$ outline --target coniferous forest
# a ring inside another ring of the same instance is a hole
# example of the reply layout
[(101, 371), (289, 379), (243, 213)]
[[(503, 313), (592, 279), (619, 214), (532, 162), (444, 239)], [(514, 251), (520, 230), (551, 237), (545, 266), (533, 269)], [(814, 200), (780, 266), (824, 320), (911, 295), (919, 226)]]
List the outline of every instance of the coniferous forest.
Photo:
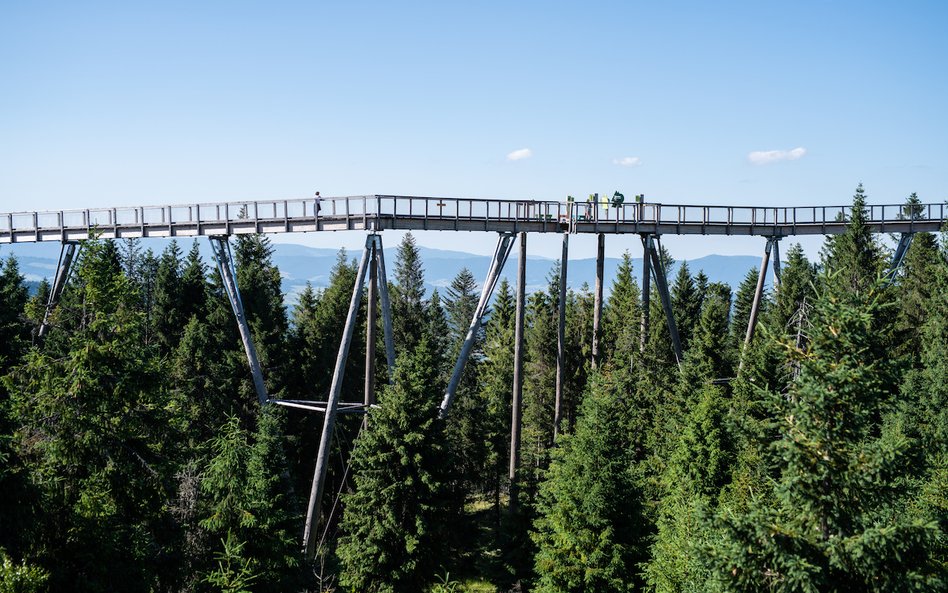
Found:
[[(866, 228), (865, 193), (858, 187), (846, 233), (827, 238), (816, 262), (788, 240), (779, 286), (767, 293), (754, 340), (743, 345), (758, 271), (736, 287), (713, 282), (683, 263), (668, 284), (685, 358), (677, 364), (658, 294), (651, 295), (649, 332), (642, 336), (643, 298), (628, 252), (604, 303), (598, 364), (592, 365), (594, 296), (588, 287), (567, 293), (564, 396), (561, 424), (554, 438), (559, 269), (553, 268), (547, 289), (527, 295), (524, 346), (523, 423), (517, 480), (508, 480), (516, 306), (513, 286), (499, 285), (447, 420), (437, 410), (479, 296), (477, 271), (462, 270), (443, 292), (424, 290), (424, 263), (410, 234), (400, 244), (389, 275), (397, 364), (389, 378), (381, 330), (375, 350), (378, 403), (367, 415), (339, 415), (313, 562), (303, 556), (300, 541), (323, 419), (320, 413), (259, 405), (229, 301), (216, 268), (194, 246), (173, 242), (156, 254), (137, 241), (87, 240), (43, 340), (37, 337), (50, 286), (30, 294), (12, 256), (0, 274), (0, 591), (163, 592), (437, 592), (946, 591), (948, 575), (948, 236), (917, 233), (900, 269), (890, 271), (891, 251)], [(325, 400), (356, 276), (356, 262), (342, 250), (325, 290), (308, 289), (288, 308), (266, 236), (232, 238), (238, 282), (270, 395), (286, 399)], [(366, 299), (362, 299), (359, 326), (348, 357), (342, 401), (362, 402), (364, 390)], [(906, 202), (905, 216), (914, 216), (915, 195)]]

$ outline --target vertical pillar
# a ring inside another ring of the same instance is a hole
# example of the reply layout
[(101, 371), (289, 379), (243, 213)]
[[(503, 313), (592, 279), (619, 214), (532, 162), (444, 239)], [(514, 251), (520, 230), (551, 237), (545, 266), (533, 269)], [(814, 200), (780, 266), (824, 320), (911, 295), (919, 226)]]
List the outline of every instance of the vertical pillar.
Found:
[(376, 237), (370, 234), (365, 246), (351, 297), (349, 309), (339, 351), (337, 357), (323, 424), (316, 464), (308, 507), (303, 539), (304, 551), (307, 558), (312, 558), (315, 552), (314, 529), (318, 523), (320, 502), (324, 490), (330, 452), (330, 445), (346, 363), (353, 334), (355, 329), (364, 280), (374, 242)]
[[(762, 297), (763, 289), (767, 272), (771, 250), (775, 242), (775, 238), (771, 237), (767, 241), (764, 254), (759, 272), (753, 301), (744, 342), (745, 349), (752, 339), (759, 313), (760, 304)], [(739, 370), (743, 365), (743, 356), (739, 364)]]
[(214, 236), (209, 238), (223, 283), (237, 321), (238, 328), (245, 351), (258, 399), (261, 405), (267, 404), (268, 398), (260, 364), (242, 303), (228, 237), (224, 236)]
[(600, 355), (599, 351), (601, 332), (601, 321), (603, 301), (604, 252), (605, 238), (604, 233), (599, 233), (597, 239), (597, 253), (596, 274), (594, 304), (593, 321), (592, 352), (592, 368), (597, 369)]
[(374, 404), (376, 400), (374, 392), (375, 374), (375, 356), (377, 312), (378, 257), (376, 249), (373, 243), (369, 267), (369, 277), (367, 293), (366, 342), (364, 395), (364, 403), (366, 407)]
[(517, 509), (517, 472), (520, 460), (520, 440), (522, 417), (523, 359), (525, 308), (525, 275), (527, 251), (526, 246), (527, 233), (522, 232), (518, 234), (520, 241), (517, 280), (514, 356), (514, 370), (511, 412), (510, 462), (508, 475), (510, 486), (510, 506), (512, 512)]
[(569, 234), (564, 232), (563, 237), (559, 286), (558, 313), (557, 346), (557, 358), (555, 392), (554, 427), (554, 438), (558, 435), (562, 421), (565, 355), (565, 331), (567, 280), (568, 252)]
[(651, 289), (650, 274), (651, 268), (650, 253), (646, 244), (646, 238), (643, 234), (642, 240), (643, 246), (643, 271), (642, 294), (642, 318), (640, 332), (640, 352), (644, 352), (647, 342), (650, 329), (649, 325), (650, 319), (650, 297)]
[(512, 247), (514, 235), (508, 231), (500, 234), (497, 245), (479, 301), (454, 368), (453, 372), (440, 408), (440, 417), (445, 418), (450, 410), (462, 373), (474, 344), (484, 314), (501, 272)]
[(781, 277), (781, 263), (779, 249), (779, 243), (780, 237), (774, 237), (772, 250), (773, 252), (773, 261), (774, 287), (776, 290), (779, 285)]

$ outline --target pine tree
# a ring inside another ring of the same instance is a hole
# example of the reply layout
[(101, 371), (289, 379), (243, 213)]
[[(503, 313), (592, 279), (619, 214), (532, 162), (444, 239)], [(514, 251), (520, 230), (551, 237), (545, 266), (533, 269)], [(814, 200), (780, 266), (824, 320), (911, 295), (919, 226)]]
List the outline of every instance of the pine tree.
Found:
[[(464, 488), (469, 493), (483, 484), (483, 478), (487, 474), (488, 444), (483, 437), (487, 429), (488, 419), (486, 405), (478, 385), (478, 371), (482, 354), (481, 349), (485, 333), (481, 326), (475, 334), (475, 342), (457, 388), (455, 402), (446, 424), (447, 436), (451, 451)], [(464, 341), (479, 299), (476, 280), (467, 268), (463, 268), (455, 277), (446, 291), (445, 307), (450, 339), (450, 361), (456, 359)]]
[(869, 228), (868, 221), (869, 216), (864, 188), (860, 182), (856, 189), (846, 223), (847, 227), (846, 233), (828, 237), (821, 254), (824, 268), (829, 273), (823, 276), (834, 290), (849, 291), (864, 291), (875, 284), (877, 278), (883, 270), (884, 262), (881, 249)]
[(394, 284), (391, 289), (394, 340), (397, 351), (412, 351), (420, 339), (423, 327), (417, 321), (424, 318), (424, 274), (420, 254), (413, 235), (409, 232), (405, 234), (397, 249)]
[[(751, 313), (759, 271), (755, 266), (745, 276), (738, 288), (735, 299), (733, 319), (730, 332), (732, 345), (736, 348), (739, 353), (743, 350), (746, 333)], [(760, 301), (763, 308), (769, 303), (765, 293)]]
[(180, 333), (188, 320), (182, 318), (182, 308), (183, 303), (181, 277), (181, 251), (176, 241), (172, 240), (163, 252), (160, 258), (155, 279), (153, 312), (154, 332), (158, 342), (162, 348), (163, 352), (170, 352), (177, 344), (180, 338)]
[(164, 482), (169, 477), (167, 464), (179, 439), (172, 433), (163, 405), (160, 366), (142, 345), (144, 322), (135, 290), (121, 271), (119, 253), (112, 242), (86, 242), (69, 298), (59, 304), (69, 322), (55, 329), (60, 343), (45, 351), (33, 350), (9, 380), (20, 455), (27, 462), (44, 511), (38, 515), (33, 538), (40, 563), (51, 572), (50, 583), (53, 590), (106, 590), (145, 591), (169, 587), (176, 577), (173, 571), (162, 570), (163, 557), (153, 551), (171, 548), (172, 534), (168, 534)]
[(692, 336), (699, 320), (701, 307), (701, 298), (690, 272), (687, 262), (683, 261), (679, 266), (674, 283), (670, 288), (672, 305), (683, 353), (689, 348)]
[(605, 362), (612, 361), (613, 366), (629, 365), (639, 351), (641, 318), (640, 288), (633, 274), (632, 259), (628, 251), (625, 251), (619, 264), (609, 295), (604, 305), (601, 325), (602, 329), (602, 336), (600, 340), (601, 359)]
[(421, 591), (433, 578), (438, 567), (437, 551), (444, 535), (442, 527), (449, 507), (443, 475), (445, 463), (441, 425), (437, 418), (436, 400), (441, 395), (431, 389), (435, 380), (431, 362), (432, 353), (426, 339), (422, 339), (413, 352), (403, 354), (399, 359), (393, 383), (385, 387), (379, 399), (380, 407), (369, 412), (368, 427), (356, 443), (351, 462), (355, 483), (355, 492), (344, 497), (345, 509), (337, 552), (342, 566), (340, 583), (352, 591), (406, 593)]
[(559, 439), (547, 477), (541, 485), (534, 539), (538, 549), (535, 560), (538, 579), (536, 592), (597, 591), (637, 591), (641, 585), (634, 576), (638, 565), (644, 558), (645, 541), (641, 513), (641, 495), (632, 478), (629, 436), (623, 422), (616, 422), (616, 416), (623, 417), (628, 402), (617, 396), (617, 390), (606, 377), (599, 375), (594, 378), (574, 435), (564, 435)]
[(774, 489), (776, 504), (753, 503), (743, 516), (725, 514), (721, 522), (723, 536), (707, 547), (707, 557), (723, 586), (730, 590), (757, 591), (766, 588), (778, 591), (855, 591), (936, 590), (943, 585), (931, 560), (938, 526), (891, 513), (892, 494), (908, 443), (896, 430), (879, 436), (881, 411), (892, 401), (885, 390), (890, 382), (891, 362), (877, 352), (877, 318), (889, 314), (881, 304), (878, 284), (855, 292), (841, 292), (829, 288), (815, 304), (808, 350), (795, 354), (802, 359), (800, 375), (787, 394), (775, 393), (770, 396), (771, 417), (780, 424), (781, 437), (774, 449), (783, 466)]

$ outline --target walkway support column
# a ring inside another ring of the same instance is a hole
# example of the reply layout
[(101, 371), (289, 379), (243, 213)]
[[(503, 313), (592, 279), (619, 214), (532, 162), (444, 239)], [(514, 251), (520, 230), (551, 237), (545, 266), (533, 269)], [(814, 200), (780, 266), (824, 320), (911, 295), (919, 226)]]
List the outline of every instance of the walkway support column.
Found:
[(564, 233), (563, 236), (559, 285), (558, 314), (557, 345), (557, 359), (555, 389), (554, 429), (554, 440), (558, 435), (561, 427), (562, 417), (565, 362), (565, 331), (566, 309), (567, 278), (569, 233)]
[(775, 237), (774, 240), (772, 250), (773, 261), (774, 287), (776, 289), (778, 288), (781, 278), (782, 271), (779, 248), (779, 241), (781, 237)]
[(236, 270), (234, 265), (228, 236), (213, 236), (209, 239), (219, 271), (221, 275), (224, 287), (235, 315), (240, 335), (245, 351), (259, 403), (263, 405), (267, 403), (269, 398), (266, 389), (260, 364), (242, 302), (236, 277)]
[(306, 557), (312, 559), (315, 553), (314, 529), (318, 523), (320, 502), (324, 490), (330, 452), (330, 446), (334, 425), (334, 420), (337, 412), (346, 362), (353, 334), (355, 330), (364, 281), (367, 269), (376, 240), (377, 235), (370, 235), (367, 239), (354, 285), (340, 347), (336, 361), (328, 400), (326, 405), (323, 428), (320, 441), (304, 531), (303, 544)]
[(887, 282), (894, 280), (903, 262), (914, 236), (914, 232), (901, 233), (900, 239), (885, 276)]
[(378, 268), (378, 258), (373, 244), (369, 266), (369, 278), (367, 290), (366, 346), (365, 365), (364, 402), (367, 410), (376, 400), (374, 391), (375, 381), (375, 358), (377, 302)]
[(600, 356), (601, 320), (603, 303), (604, 250), (605, 242), (605, 235), (599, 232), (597, 244), (597, 255), (593, 323), (592, 352), (592, 368), (597, 369)]
[(511, 251), (515, 235), (511, 232), (505, 232), (500, 234), (490, 266), (487, 277), (482, 288), (482, 292), (456, 363), (440, 408), (440, 418), (446, 418), (452, 405), (461, 376), (472, 349), (485, 312), (504, 265)]
[(390, 296), (388, 288), (383, 245), (381, 235), (374, 235), (374, 251), (378, 268), (379, 293), (381, 298), (383, 325), (383, 336), (386, 353), (389, 381), (393, 380), (396, 361), (396, 356), (394, 346), (393, 327)]
[(525, 308), (525, 276), (527, 252), (526, 247), (527, 234), (522, 231), (519, 235), (519, 252), (516, 295), (515, 340), (514, 347), (514, 369), (511, 414), (510, 459), (508, 476), (510, 485), (510, 511), (515, 511), (518, 503), (517, 472), (520, 461), (520, 450), (522, 415), (523, 359)]
[(657, 288), (665, 315), (677, 364), (681, 365), (683, 361), (683, 355), (679, 336), (674, 316), (664, 268), (658, 250), (655, 246), (656, 238), (648, 234), (643, 240), (651, 265)]
[[(775, 237), (768, 237), (759, 272), (747, 328), (744, 345), (744, 351), (752, 340), (758, 317), (762, 298), (764, 285), (769, 263), (771, 252), (776, 242)], [(743, 355), (739, 364), (739, 371), (743, 366)]]
[(49, 318), (53, 310), (58, 303), (71, 271), (71, 266), (75, 258), (79, 244), (75, 241), (67, 241), (62, 244), (60, 257), (58, 261), (56, 274), (50, 292), (46, 306), (43, 319), (37, 333), (38, 337), (43, 338), (48, 330)]
[(651, 269), (650, 254), (646, 246), (646, 241), (645, 236), (642, 237), (643, 247), (643, 271), (642, 294), (642, 317), (640, 331), (640, 352), (644, 353), (648, 339), (648, 335), (650, 330), (650, 296), (651, 290), (650, 273)]

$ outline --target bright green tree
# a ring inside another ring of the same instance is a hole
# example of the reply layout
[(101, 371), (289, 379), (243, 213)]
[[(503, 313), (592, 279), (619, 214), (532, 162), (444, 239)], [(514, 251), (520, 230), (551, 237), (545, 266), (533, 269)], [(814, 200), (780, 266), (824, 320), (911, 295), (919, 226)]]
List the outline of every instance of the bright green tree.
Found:
[(629, 434), (623, 422), (616, 420), (624, 416), (628, 401), (618, 396), (619, 391), (605, 375), (595, 375), (574, 433), (562, 436), (558, 441), (547, 476), (541, 485), (533, 537), (537, 547), (535, 566), (537, 577), (536, 591), (546, 593), (560, 592), (637, 591), (641, 585), (636, 577), (637, 566), (644, 558), (645, 541), (641, 513), (642, 497), (633, 479)]
[[(741, 591), (862, 591), (939, 590), (943, 584), (932, 561), (932, 550), (939, 533), (936, 524), (891, 513), (894, 488), (904, 460), (908, 440), (896, 431), (880, 433), (879, 419), (892, 398), (885, 391), (890, 381), (891, 361), (877, 353), (877, 318), (889, 315), (880, 302), (879, 284), (862, 287), (858, 282), (846, 285), (857, 290), (841, 292), (829, 288), (814, 304), (808, 348), (795, 354), (801, 361), (800, 375), (787, 393), (772, 393), (769, 400), (771, 418), (780, 425), (780, 436), (774, 451), (782, 466), (774, 488), (775, 503), (753, 502), (746, 513), (722, 516), (723, 535), (707, 546), (707, 558), (723, 588)], [(836, 278), (829, 278), (823, 285), (832, 285)]]
[(423, 338), (412, 353), (403, 353), (399, 358), (393, 384), (385, 387), (379, 399), (380, 407), (370, 411), (367, 428), (356, 443), (351, 462), (356, 491), (344, 497), (345, 508), (337, 551), (341, 564), (340, 583), (349, 590), (370, 593), (412, 593), (420, 591), (433, 580), (439, 566), (438, 550), (445, 539), (443, 527), (450, 507), (444, 475), (446, 468), (441, 424), (437, 417), (437, 404), (440, 394), (431, 390), (435, 380), (430, 346)]

